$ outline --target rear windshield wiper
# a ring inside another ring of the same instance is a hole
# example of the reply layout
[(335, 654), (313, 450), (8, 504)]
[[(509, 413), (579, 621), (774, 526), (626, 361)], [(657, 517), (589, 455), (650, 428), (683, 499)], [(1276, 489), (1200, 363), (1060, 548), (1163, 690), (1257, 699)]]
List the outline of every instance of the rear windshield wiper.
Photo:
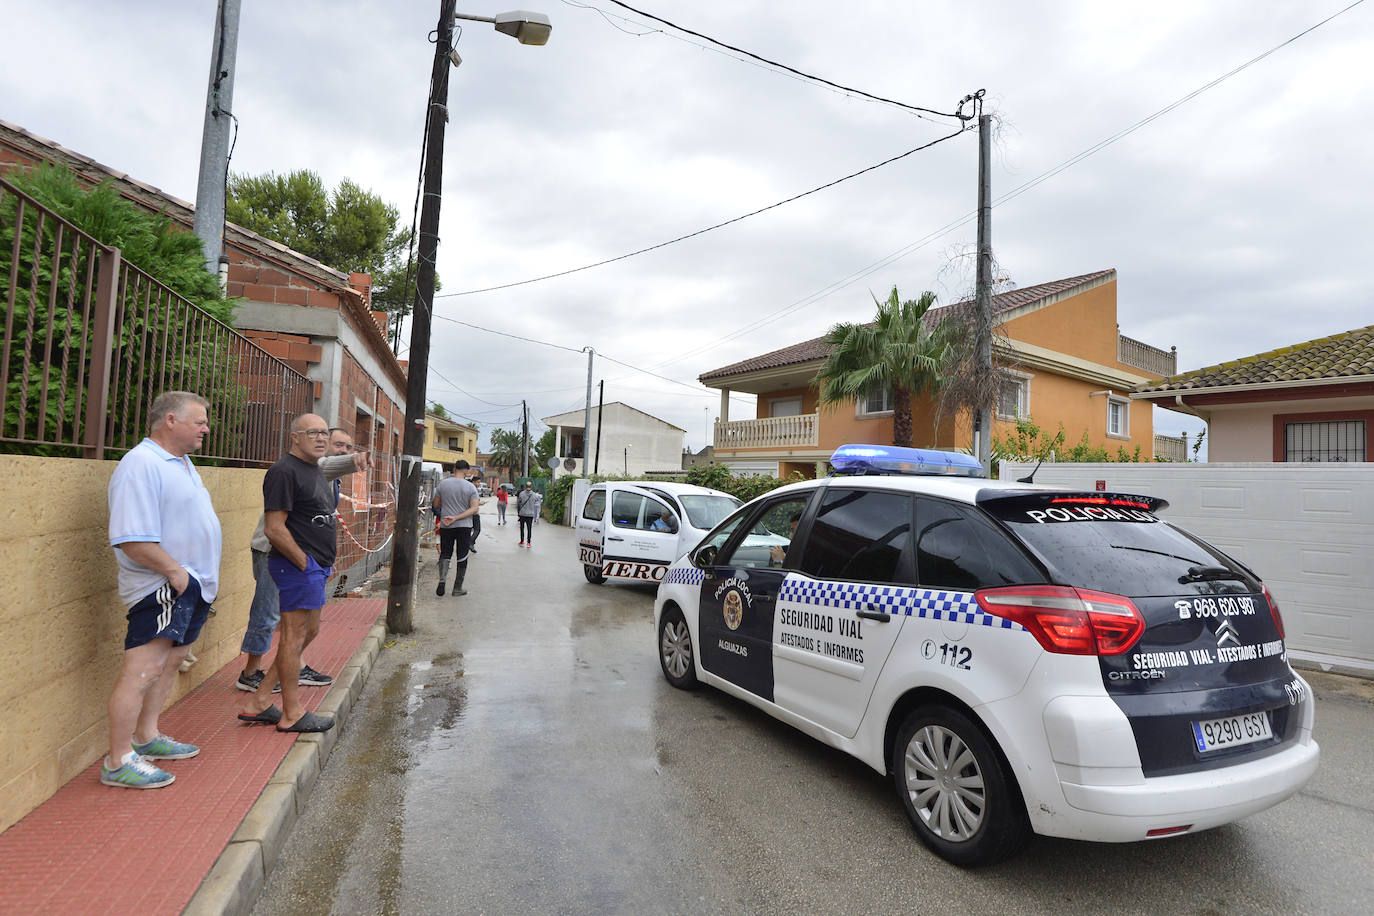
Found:
[(1117, 549), (1144, 552), (1192, 563), (1198, 562), (1193, 558), (1186, 557), (1164, 551), (1160, 551), (1142, 547), (1119, 544), (1109, 544), (1113, 549)]
[(1186, 573), (1178, 578), (1179, 584), (1204, 581), (1226, 580), (1245, 581), (1244, 576), (1226, 567), (1212, 566), (1190, 566)]

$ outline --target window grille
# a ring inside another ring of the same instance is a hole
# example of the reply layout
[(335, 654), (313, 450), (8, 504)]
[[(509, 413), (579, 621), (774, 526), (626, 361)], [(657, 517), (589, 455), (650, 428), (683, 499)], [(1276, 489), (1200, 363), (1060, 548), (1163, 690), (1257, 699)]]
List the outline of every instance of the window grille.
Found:
[(1364, 419), (1344, 421), (1299, 422), (1285, 424), (1285, 462), (1366, 462), (1366, 427)]

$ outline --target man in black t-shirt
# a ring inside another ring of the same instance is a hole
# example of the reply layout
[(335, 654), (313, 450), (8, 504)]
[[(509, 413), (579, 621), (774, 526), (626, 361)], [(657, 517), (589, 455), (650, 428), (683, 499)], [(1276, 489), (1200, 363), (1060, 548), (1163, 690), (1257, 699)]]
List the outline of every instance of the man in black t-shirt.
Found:
[[(324, 588), (336, 556), (335, 495), (316, 463), (328, 452), (330, 430), (322, 417), (308, 413), (293, 420), (290, 451), (269, 468), (263, 482), (265, 533), (272, 546), (267, 568), (279, 590), (281, 614), (278, 650), (272, 668), (238, 717), (243, 721), (276, 724), (278, 731), (313, 732), (326, 731), (334, 725), (333, 717), (306, 712), (299, 698), (298, 681), (302, 650), (319, 632), (321, 610), (326, 600)], [(278, 711), (271, 702), (275, 685), (281, 685), (282, 707)]]

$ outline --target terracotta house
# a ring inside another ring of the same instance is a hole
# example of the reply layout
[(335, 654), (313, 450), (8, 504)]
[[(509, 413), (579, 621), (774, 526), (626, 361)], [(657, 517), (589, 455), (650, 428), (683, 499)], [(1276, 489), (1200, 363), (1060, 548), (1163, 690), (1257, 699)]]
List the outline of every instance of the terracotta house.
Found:
[(1191, 371), (1136, 387), (1134, 399), (1191, 413), (1208, 422), (1209, 462), (1369, 462), (1374, 457), (1374, 325)]
[[(1138, 447), (1146, 461), (1154, 456), (1152, 405), (1132, 398), (1135, 388), (1174, 371), (1177, 355), (1122, 335), (1117, 324), (1117, 275), (1110, 269), (994, 295), (993, 312), (1001, 336), (994, 353), (1000, 388), (993, 421), (993, 438), (1008, 434), (1019, 418), (1030, 418), (1052, 434), (1062, 422), (1071, 446), (1086, 432), (1090, 444), (1132, 452)], [(700, 383), (721, 390), (721, 408), (713, 439), (715, 461), (729, 466), (734, 473), (799, 474), (809, 478), (825, 472), (826, 460), (837, 446), (850, 442), (892, 443), (892, 395), (833, 407), (819, 407), (815, 376), (830, 351), (823, 338), (815, 338), (701, 374)], [(936, 405), (927, 397), (913, 403), (915, 446), (968, 449), (973, 442), (969, 415), (943, 416), (935, 427)], [(730, 418), (730, 392), (743, 392), (758, 396), (754, 418)], [(946, 309), (966, 309), (972, 304), (964, 302), (931, 310), (927, 318), (934, 323)]]

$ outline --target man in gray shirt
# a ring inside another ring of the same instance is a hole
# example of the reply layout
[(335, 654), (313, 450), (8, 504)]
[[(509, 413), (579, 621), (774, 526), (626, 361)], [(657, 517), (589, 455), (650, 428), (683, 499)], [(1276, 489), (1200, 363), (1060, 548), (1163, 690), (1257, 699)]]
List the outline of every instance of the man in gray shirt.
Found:
[(439, 565), (439, 580), (435, 594), (443, 596), (451, 558), (456, 554), (456, 573), (452, 592), (456, 597), (467, 594), (463, 586), (466, 571), (473, 520), (480, 508), (479, 495), (475, 486), (465, 478), (470, 466), (465, 460), (459, 460), (449, 467), (450, 476), (444, 478), (435, 489), (433, 504), (435, 516), (439, 521), (440, 552)]

